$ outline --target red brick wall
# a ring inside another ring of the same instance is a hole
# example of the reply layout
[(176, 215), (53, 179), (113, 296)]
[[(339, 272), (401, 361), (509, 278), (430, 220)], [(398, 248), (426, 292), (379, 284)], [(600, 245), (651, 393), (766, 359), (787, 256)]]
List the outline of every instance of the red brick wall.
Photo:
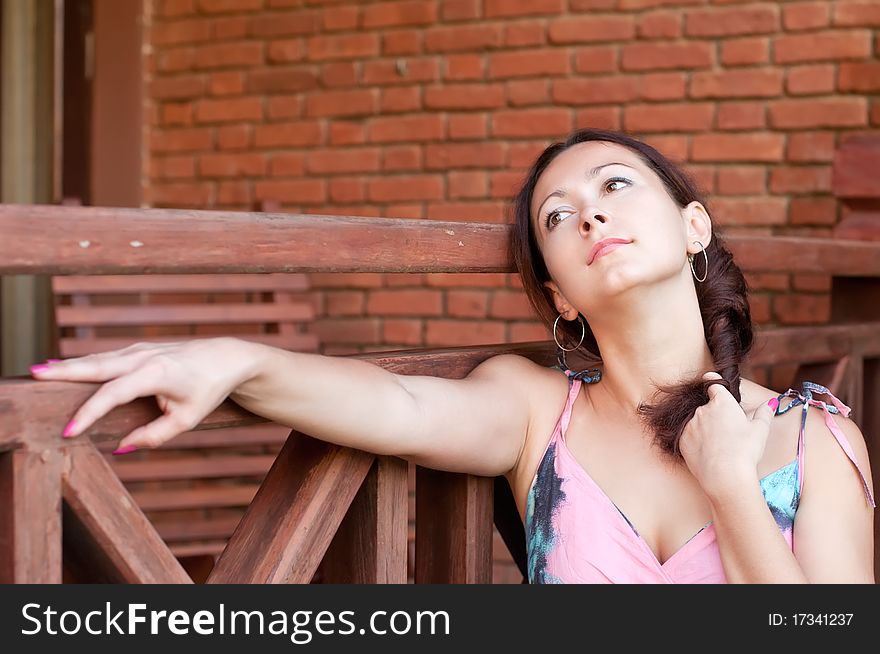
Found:
[[(504, 222), (506, 202), (525, 168), (545, 145), (579, 126), (624, 129), (685, 164), (709, 194), (713, 219), (736, 233), (828, 235), (840, 216), (831, 191), (830, 163), (835, 146), (848, 135), (880, 128), (880, 3), (874, 1), (742, 2), (738, 0), (420, 0), (392, 2), (312, 0), (156, 0), (147, 6), (147, 142), (144, 196), (152, 206), (248, 209), (261, 200), (279, 200), (284, 211)], [(315, 325), (328, 353), (544, 339), (550, 332), (534, 321), (513, 275), (401, 275), (311, 275), (319, 318)], [(823, 275), (750, 275), (754, 315), (759, 323), (804, 324), (828, 321), (830, 280)], [(755, 380), (785, 390), (792, 369), (755, 370)]]

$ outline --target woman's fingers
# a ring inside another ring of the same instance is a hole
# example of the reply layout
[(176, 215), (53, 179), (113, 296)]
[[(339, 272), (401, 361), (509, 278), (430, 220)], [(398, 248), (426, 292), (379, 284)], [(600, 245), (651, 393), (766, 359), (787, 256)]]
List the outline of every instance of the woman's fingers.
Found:
[(140, 397), (155, 395), (157, 391), (155, 381), (157, 377), (149, 373), (146, 368), (137, 373), (120, 377), (104, 384), (87, 400), (77, 410), (65, 429), (62, 436), (70, 438), (79, 435), (114, 408), (128, 403)]
[(143, 344), (139, 343), (123, 349), (38, 365), (31, 367), (31, 375), (40, 380), (55, 380), (89, 382), (101, 382), (129, 373), (144, 361), (155, 353), (156, 346), (152, 344)]
[(157, 447), (181, 433), (190, 429), (191, 425), (178, 413), (169, 413), (161, 416), (147, 424), (137, 428), (131, 432), (120, 441), (114, 454), (124, 454), (144, 447), (151, 448)]

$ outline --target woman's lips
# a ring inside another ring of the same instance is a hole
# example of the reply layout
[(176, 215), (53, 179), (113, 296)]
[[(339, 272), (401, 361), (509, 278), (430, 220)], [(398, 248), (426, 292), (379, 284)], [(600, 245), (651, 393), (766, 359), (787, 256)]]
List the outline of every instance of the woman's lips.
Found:
[(628, 243), (617, 242), (606, 245), (599, 249), (591, 262), (592, 263), (604, 255), (618, 248), (630, 244)]

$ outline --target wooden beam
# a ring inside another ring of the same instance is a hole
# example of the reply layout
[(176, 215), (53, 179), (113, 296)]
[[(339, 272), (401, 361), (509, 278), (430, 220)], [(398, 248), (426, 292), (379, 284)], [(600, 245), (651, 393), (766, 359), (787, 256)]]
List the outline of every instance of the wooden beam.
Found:
[(117, 477), (104, 457), (88, 442), (64, 448), (65, 462), (63, 481), (63, 496), (66, 503), (85, 527), (94, 545), (111, 562), (120, 579), (127, 583), (193, 583), (190, 578)]
[(372, 465), (374, 455), (320, 441), (294, 431), (288, 439), (208, 579), (208, 583), (307, 583), (311, 580), (347, 511)]
[(18, 449), (0, 453), (0, 503), (4, 507), (0, 514), (0, 583), (26, 583), (31, 584), (62, 583), (62, 559), (61, 490), (62, 456), (57, 450), (32, 451), (24, 449)]

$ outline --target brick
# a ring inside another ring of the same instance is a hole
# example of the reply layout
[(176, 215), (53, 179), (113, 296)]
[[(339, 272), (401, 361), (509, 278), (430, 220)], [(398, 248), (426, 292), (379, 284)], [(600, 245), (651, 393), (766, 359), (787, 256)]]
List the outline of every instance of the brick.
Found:
[(493, 318), (512, 319), (525, 319), (534, 318), (535, 316), (526, 296), (522, 291), (515, 291), (497, 290), (492, 293), (490, 304), (489, 316)]
[(211, 22), (204, 19), (189, 19), (187, 20), (177, 20), (157, 23), (152, 26), (150, 37), (153, 47), (180, 44), (193, 44), (208, 41), (211, 35)]
[(268, 98), (267, 111), (266, 109), (268, 120), (281, 120), (285, 119), (298, 118), (302, 116), (302, 98), (298, 95), (293, 95), (289, 96), (273, 96)]
[(161, 124), (164, 126), (185, 126), (192, 125), (193, 121), (193, 107), (192, 103), (187, 102), (185, 103), (163, 103), (161, 106)]
[(478, 51), (500, 47), (502, 40), (502, 29), (500, 25), (483, 25), (461, 25), (453, 27), (437, 27), (426, 30), (424, 38), (424, 44), (426, 52), (457, 52)]
[(464, 54), (459, 55), (450, 55), (444, 58), (444, 68), (443, 79), (453, 81), (478, 80), (484, 78), (484, 59), (482, 55)]
[(217, 144), (220, 150), (228, 150), (243, 149), (251, 146), (253, 129), (251, 125), (240, 124), (238, 125), (226, 125), (222, 126), (217, 129)]
[(374, 28), (425, 25), (429, 25), (435, 22), (437, 18), (437, 3), (430, 0), (380, 2), (363, 7), (362, 14), (362, 27), (368, 29)]
[(579, 73), (592, 73), (613, 72), (618, 69), (618, 46), (596, 46), (594, 47), (580, 47), (575, 52), (575, 71)]
[(682, 163), (687, 159), (688, 153), (688, 141), (689, 137), (684, 135), (662, 135), (643, 136), (643, 140), (663, 154), (666, 157), (674, 162)]
[(780, 129), (803, 128), (842, 127), (862, 126), (867, 124), (867, 99), (858, 97), (841, 97), (829, 99), (780, 100), (771, 103), (768, 108), (771, 127)]
[(305, 111), (307, 116), (312, 117), (348, 116), (368, 115), (376, 112), (378, 104), (377, 93), (372, 89), (359, 89), (357, 90), (331, 91), (323, 91), (319, 93), (309, 95), (306, 99)]
[(837, 223), (838, 202), (835, 198), (806, 197), (808, 198), (792, 198), (789, 210), (789, 222), (793, 225), (827, 225), (832, 226)]
[[(622, 10), (635, 10), (648, 9), (662, 6), (673, 5), (698, 5), (705, 4), (705, 0), (620, 0), (618, 8)], [(736, 0), (726, 0), (729, 1), (738, 1)]]
[(715, 192), (715, 167), (708, 165), (701, 165), (687, 164), (683, 166), (685, 174), (689, 175), (696, 186), (705, 194), (710, 194)]
[(721, 63), (725, 66), (738, 66), (760, 64), (769, 62), (769, 39), (750, 37), (749, 38), (733, 39), (722, 41), (720, 51)]
[(320, 77), (322, 85), (327, 88), (350, 87), (358, 85), (360, 78), (360, 74), (361, 66), (360, 62), (334, 62), (321, 65)]
[(790, 95), (830, 94), (834, 92), (835, 76), (835, 66), (828, 64), (811, 66), (800, 66), (789, 69), (786, 81), (786, 92)]
[(789, 274), (785, 273), (766, 273), (744, 272), (745, 279), (750, 290), (764, 291), (768, 290), (777, 291), (788, 291), (790, 287), (789, 280)]
[(717, 224), (724, 226), (732, 225), (751, 226), (761, 226), (786, 224), (787, 199), (771, 197), (767, 198), (716, 197), (712, 203), (712, 215)]
[(405, 176), (374, 178), (369, 180), (368, 193), (369, 200), (375, 202), (394, 202), (420, 200), (441, 199), (444, 194), (444, 185), (442, 175), (411, 175)]
[(425, 149), (425, 165), (426, 169), (441, 170), (452, 168), (495, 168), (502, 167), (505, 159), (505, 144), (494, 142), (475, 144), (428, 144)]
[(620, 131), (622, 122), (621, 119), (621, 109), (618, 107), (601, 107), (595, 108), (579, 109), (575, 114), (575, 123), (574, 127), (577, 129), (587, 127)]
[(337, 6), (331, 10), (323, 11), (321, 16), (323, 29), (325, 31), (338, 31), (353, 30), (358, 27), (358, 23), (361, 13), (361, 8), (357, 6)]
[(484, 318), (488, 315), (489, 295), (488, 291), (481, 290), (459, 289), (456, 289), (447, 291), (447, 306), (446, 315), (451, 318)]
[(800, 2), (783, 6), (782, 11), (782, 23), (785, 29), (789, 31), (795, 31), (820, 28), (828, 26), (830, 22), (830, 8), (826, 2)]
[(442, 0), (440, 14), (442, 21), (448, 22), (468, 20), (482, 17), (482, 0)]
[(358, 272), (344, 273), (335, 272), (331, 273), (309, 273), (309, 278), (312, 283), (312, 288), (378, 288), (383, 286), (383, 274), (374, 272), (356, 273)]
[(566, 44), (590, 42), (623, 41), (635, 38), (635, 19), (631, 16), (612, 16), (599, 18), (591, 16), (589, 17), (568, 17), (552, 20), (548, 27), (548, 38), (550, 43), (559, 44)]
[(799, 273), (792, 276), (793, 285), (795, 290), (802, 291), (825, 292), (830, 292), (832, 288), (832, 283), (830, 275), (807, 273)]
[(381, 327), (381, 320), (377, 318), (318, 318), (312, 324), (313, 333), (317, 335), (322, 344), (340, 344), (344, 343), (359, 344), (380, 343)]
[(415, 171), (423, 169), (423, 154), (421, 146), (411, 145), (406, 145), (402, 146), (388, 146), (382, 149), (382, 169), (388, 171), (402, 172), (407, 171)]
[(255, 146), (259, 148), (270, 148), (290, 146), (299, 147), (316, 145), (322, 142), (322, 129), (319, 123), (311, 121), (291, 121), (291, 122), (257, 126), (254, 133)]
[(779, 166), (771, 170), (770, 179), (770, 189), (773, 194), (813, 193), (831, 193), (831, 168), (827, 166)]
[(716, 117), (716, 124), (718, 129), (727, 130), (761, 129), (766, 128), (766, 104), (762, 102), (725, 102), (718, 105)]
[(719, 168), (717, 172), (717, 183), (716, 192), (720, 195), (763, 195), (767, 193), (766, 182), (766, 169), (762, 166), (732, 166)]
[(195, 177), (195, 158), (192, 156), (169, 156), (157, 160), (160, 167), (159, 177), (163, 179), (191, 179)]
[(320, 61), (336, 59), (358, 59), (378, 56), (379, 50), (379, 38), (377, 34), (371, 33), (353, 33), (342, 35), (322, 35), (308, 38), (306, 45), (307, 59), (311, 61)]
[(226, 98), (221, 100), (202, 100), (196, 105), (195, 114), (196, 121), (200, 123), (218, 123), (227, 122), (260, 121), (263, 116), (262, 98), (248, 98), (234, 99)]
[(552, 81), (552, 97), (555, 104), (570, 105), (605, 104), (616, 103), (630, 103), (639, 96), (639, 78), (634, 76), (614, 76), (612, 77), (598, 77), (574, 78)]
[(712, 47), (709, 43), (701, 42), (692, 42), (688, 43), (665, 44), (657, 43), (631, 43), (623, 46), (621, 66), (623, 70), (682, 69), (692, 69), (709, 68), (713, 65)]
[(394, 290), (373, 290), (367, 291), (366, 310), (368, 314), (379, 315), (438, 316), (443, 313), (443, 294), (440, 290), (426, 289), (396, 289)]
[(789, 135), (786, 151), (786, 159), (790, 161), (811, 162), (829, 162), (833, 159), (835, 147), (835, 136), (833, 132), (802, 132)]
[(481, 139), (486, 137), (488, 133), (488, 122), (486, 114), (453, 114), (448, 117), (449, 138), (455, 140), (466, 140)]
[(508, 103), (514, 107), (542, 105), (550, 104), (550, 88), (547, 80), (541, 79), (529, 79), (527, 80), (517, 80), (506, 83), (506, 88)]
[(449, 221), (482, 222), (501, 224), (506, 222), (507, 202), (481, 201), (446, 201), (429, 203), (426, 212), (426, 219)]
[(706, 103), (630, 105), (625, 107), (623, 117), (625, 129), (634, 132), (704, 131), (711, 128), (714, 114), (714, 105)]
[(459, 288), (468, 287), (489, 288), (504, 287), (506, 284), (506, 274), (502, 273), (433, 273), (426, 276), (424, 282), (426, 286), (445, 288)]
[(693, 137), (691, 157), (693, 161), (742, 161), (773, 162), (782, 160), (784, 141), (784, 136), (776, 134), (762, 134), (698, 134)]
[(438, 61), (434, 58), (422, 58), (418, 59), (399, 59), (395, 61), (369, 61), (364, 63), (363, 78), (364, 83), (372, 85), (383, 84), (405, 84), (421, 82), (432, 82), (439, 79), (439, 68)]
[(507, 166), (511, 168), (517, 168), (524, 169), (529, 168), (546, 147), (547, 143), (543, 142), (509, 143), (508, 152)]
[(159, 132), (154, 132), (151, 136), (151, 151), (156, 153), (167, 152), (177, 152), (207, 150), (213, 146), (213, 131), (208, 128), (183, 128), (181, 129), (166, 129)]
[(699, 99), (704, 98), (752, 97), (773, 97), (782, 95), (783, 89), (783, 71), (772, 69), (746, 69), (716, 72), (694, 72), (691, 77), (690, 97)]
[(267, 163), (265, 156), (261, 154), (244, 154), (240, 153), (230, 154), (221, 154), (206, 154), (199, 157), (198, 166), (200, 176), (208, 178), (229, 177), (254, 177), (266, 175)]
[(305, 58), (305, 46), (302, 39), (294, 39), (292, 40), (285, 40), (271, 41), (268, 45), (267, 60), (271, 63), (285, 63), (301, 61)]
[(771, 322), (772, 318), (772, 314), (770, 306), (770, 299), (768, 295), (764, 294), (750, 294), (748, 298), (751, 319), (754, 323), (761, 324), (765, 324)]
[(387, 204), (381, 215), (384, 217), (399, 218), (405, 218), (424, 219), (424, 211), (422, 202), (408, 203)]
[(157, 78), (152, 81), (150, 89), (150, 94), (152, 98), (156, 100), (201, 98), (205, 94), (206, 86), (206, 80), (204, 77), (195, 75), (186, 75), (167, 78)]
[(468, 321), (462, 320), (427, 320), (425, 327), (425, 344), (429, 346), (458, 346), (495, 344), (505, 342), (504, 324), (499, 322), (485, 322), (472, 320)]
[(220, 13), (241, 12), (250, 11), (262, 8), (263, 0), (198, 0), (198, 9), (204, 13)]
[(154, 184), (150, 190), (152, 205), (157, 207), (178, 208), (202, 208), (211, 204), (212, 195), (210, 185), (206, 184), (189, 183), (167, 184)]
[(522, 50), (511, 52), (489, 54), (488, 67), (488, 75), (490, 79), (503, 79), (517, 77), (565, 75), (570, 72), (570, 61), (568, 53), (564, 50), (554, 49), (546, 49), (542, 50)]
[(190, 47), (183, 47), (181, 48), (170, 48), (164, 49), (157, 53), (157, 66), (158, 70), (164, 73), (170, 73), (190, 70), (194, 67), (196, 51), (196, 48)]
[(618, 0), (569, 0), (569, 8), (573, 11), (588, 11), (612, 9), (618, 9)]
[(275, 93), (299, 93), (317, 89), (320, 85), (315, 71), (301, 68), (273, 68), (268, 69), (251, 71), (247, 77), (246, 86), (247, 92), (256, 94)]
[(334, 120), (330, 125), (329, 143), (332, 145), (349, 145), (366, 143), (366, 131), (364, 123), (360, 121), (355, 122), (351, 122), (339, 120)]
[(421, 320), (416, 319), (394, 318), (388, 318), (383, 321), (382, 332), (383, 341), (393, 343), (417, 346), (423, 344), (422, 334), (423, 328), (423, 324)]
[(382, 35), (382, 54), (386, 56), (418, 54), (422, 52), (423, 35), (422, 31), (397, 31)]
[(300, 153), (279, 153), (273, 155), (269, 163), (269, 175), (272, 177), (295, 177), (305, 175), (305, 156)]
[(512, 198), (518, 192), (524, 181), (525, 177), (525, 173), (521, 172), (507, 171), (492, 172), (490, 178), (489, 197), (494, 198)]
[(880, 62), (872, 61), (873, 62), (841, 63), (839, 67), (838, 90), (842, 92), (873, 93), (880, 93)]
[(222, 68), (239, 66), (244, 67), (254, 66), (263, 62), (263, 45), (259, 42), (237, 42), (200, 46), (197, 51), (195, 64), (197, 68), (204, 69)]
[(329, 175), (349, 173), (360, 173), (375, 172), (380, 170), (380, 161), (381, 153), (378, 148), (335, 148), (331, 149), (314, 149), (310, 151), (306, 160), (308, 173), (318, 175)]
[(255, 200), (274, 200), (279, 202), (295, 204), (306, 203), (322, 203), (326, 201), (326, 184), (325, 180), (305, 179), (287, 179), (283, 180), (261, 180), (254, 183)]
[(488, 192), (488, 177), (487, 173), (478, 171), (460, 172), (448, 172), (447, 180), (448, 196), (452, 199), (460, 199), (483, 198), (487, 196)]
[(880, 6), (872, 0), (863, 0), (859, 2), (838, 2), (834, 3), (833, 25), (843, 27), (863, 26), (866, 27), (880, 27)]
[(215, 73), (210, 76), (209, 89), (210, 94), (216, 96), (220, 96), (239, 95), (243, 93), (245, 80), (244, 76), (241, 72), (233, 71), (223, 72)]
[(572, 114), (566, 109), (528, 109), (513, 111), (499, 111), (494, 113), (492, 117), (492, 135), (496, 137), (535, 137), (546, 136), (560, 138), (565, 135), (571, 130), (572, 122)]
[(808, 324), (824, 324), (830, 321), (831, 307), (830, 296), (799, 293), (773, 297), (773, 314), (776, 321), (783, 325)]
[(541, 341), (552, 339), (549, 330), (541, 324), (536, 322), (530, 322), (526, 323), (509, 323), (509, 334), (510, 342), (514, 342), (518, 343), (522, 342)]
[(363, 291), (345, 290), (328, 290), (324, 292), (325, 300), (325, 309), (326, 315), (330, 317), (359, 316), (364, 314), (365, 302), (365, 294)]
[(554, 14), (562, 13), (565, 8), (565, 0), (532, 0), (528, 2), (512, 2), (508, 0), (485, 0), (485, 17), (490, 18), (505, 18)]
[(230, 181), (221, 181), (217, 186), (216, 200), (218, 208), (224, 206), (237, 208), (237, 210), (250, 210), (253, 204), (251, 183), (248, 181)]
[(771, 4), (751, 7), (735, 7), (727, 9), (714, 8), (705, 10), (690, 10), (685, 13), (685, 35), (692, 37), (714, 37), (778, 32), (780, 23), (778, 7)]
[(336, 203), (343, 203), (362, 202), (366, 200), (366, 181), (361, 177), (352, 177), (350, 178), (334, 178), (328, 181), (328, 193), (330, 201)]
[(283, 36), (301, 36), (319, 33), (321, 25), (321, 18), (318, 12), (297, 11), (297, 12), (272, 13), (264, 12), (258, 13), (252, 17), (249, 31), (251, 36), (261, 39)]
[(681, 15), (677, 12), (652, 12), (638, 17), (636, 29), (638, 37), (642, 39), (675, 39), (680, 37), (682, 33), (682, 20)]
[(502, 84), (480, 84), (449, 84), (441, 86), (429, 86), (424, 89), (424, 102), (426, 109), (452, 110), (463, 109), (487, 109), (504, 107), (505, 101), (504, 88)]
[(381, 90), (380, 111), (384, 113), (413, 112), (422, 110), (422, 89), (416, 85), (411, 87), (395, 88), (389, 88)]
[(514, 23), (505, 24), (504, 29), (503, 44), (507, 47), (531, 47), (545, 44), (547, 42), (546, 35), (546, 31), (544, 25), (538, 22), (528, 21), (530, 22)]
[(373, 143), (380, 142), (384, 143), (414, 141), (431, 141), (442, 140), (444, 136), (443, 116), (435, 114), (420, 114), (413, 116), (404, 116), (382, 117), (370, 119), (368, 123), (368, 140)]
[(212, 40), (237, 40), (245, 38), (248, 34), (249, 22), (247, 18), (243, 16), (216, 18), (213, 21)]
[(687, 79), (686, 74), (675, 72), (664, 73), (644, 74), (640, 76), (640, 83), (637, 87), (640, 99), (649, 100), (681, 100), (685, 98)]
[(776, 36), (773, 41), (774, 63), (781, 64), (815, 61), (830, 61), (868, 58), (871, 54), (871, 32), (867, 30), (845, 30)]
[(157, 14), (168, 18), (196, 14), (195, 0), (163, 0), (161, 4), (161, 9)]

